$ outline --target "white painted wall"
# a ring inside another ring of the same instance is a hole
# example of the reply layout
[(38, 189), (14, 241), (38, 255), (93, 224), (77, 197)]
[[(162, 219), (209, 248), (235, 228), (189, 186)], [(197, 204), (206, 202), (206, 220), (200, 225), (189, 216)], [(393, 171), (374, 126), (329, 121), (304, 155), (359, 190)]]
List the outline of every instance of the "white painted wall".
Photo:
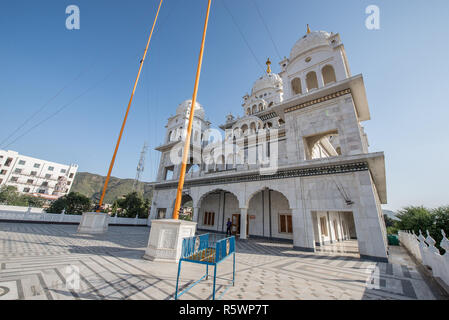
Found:
[[(0, 205), (0, 221), (9, 221), (32, 222), (42, 222), (49, 223), (47, 222), (64, 223), (80, 223), (82, 215), (55, 214), (45, 213), (41, 208), (34, 208), (20, 207)], [(122, 217), (111, 217), (109, 221), (109, 225), (137, 225), (142, 226), (149, 225), (149, 219), (124, 218)]]

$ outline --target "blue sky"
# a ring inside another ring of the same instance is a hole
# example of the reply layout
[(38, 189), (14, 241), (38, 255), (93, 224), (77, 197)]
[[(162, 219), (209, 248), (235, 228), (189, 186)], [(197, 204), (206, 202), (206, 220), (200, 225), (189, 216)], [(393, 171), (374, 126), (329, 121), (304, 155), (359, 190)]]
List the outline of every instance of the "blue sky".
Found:
[[(384, 207), (395, 210), (410, 204), (432, 206), (448, 204), (448, 129), (449, 110), (447, 101), (449, 65), (447, 58), (449, 43), (448, 1), (386, 0), (305, 1), (291, 0), (214, 0), (211, 14), (198, 99), (204, 106), (209, 119), (215, 127), (224, 122), (228, 113), (241, 114), (242, 97), (262, 73), (261, 67), (252, 55), (223, 5), (224, 1), (232, 13), (260, 63), (271, 57), (274, 72), (279, 71), (279, 57), (258, 15), (253, 1), (257, 2), (282, 57), (288, 56), (293, 45), (305, 33), (308, 22), (312, 29), (340, 33), (346, 49), (352, 73), (364, 75), (372, 119), (364, 124), (371, 145), (370, 151), (385, 151), (389, 204)], [(0, 142), (63, 87), (70, 85), (20, 132), (19, 136), (94, 85), (93, 89), (57, 114), (6, 148), (28, 155), (63, 163), (77, 163), (81, 170), (105, 175), (107, 170), (138, 66), (159, 0), (107, 1), (103, 0), (39, 1), (16, 0), (0, 2), (0, 125)], [(134, 178), (139, 155), (145, 139), (152, 149), (162, 142), (167, 118), (174, 113), (179, 103), (191, 97), (207, 0), (165, 0), (118, 155), (113, 175), (122, 178)], [(373, 32), (365, 28), (365, 8), (372, 3), (379, 6), (381, 29)], [(72, 4), (79, 6), (81, 13), (81, 29), (69, 31), (65, 28), (66, 7)], [(143, 181), (152, 181), (157, 167), (159, 153), (153, 150), (148, 156)]]

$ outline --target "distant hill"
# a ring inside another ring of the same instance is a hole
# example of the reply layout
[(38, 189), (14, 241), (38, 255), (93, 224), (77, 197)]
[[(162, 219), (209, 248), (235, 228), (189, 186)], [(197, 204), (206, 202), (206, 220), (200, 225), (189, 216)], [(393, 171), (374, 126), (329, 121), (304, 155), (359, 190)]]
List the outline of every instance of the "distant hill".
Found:
[[(102, 190), (106, 177), (99, 175), (86, 172), (79, 172), (75, 177), (71, 192), (78, 192), (88, 197), (93, 201), (98, 202), (101, 196)], [(120, 179), (115, 177), (111, 177), (108, 186), (104, 202), (112, 204), (116, 199), (133, 191), (133, 187), (134, 179)], [(152, 187), (147, 183), (140, 183), (140, 190), (144, 190), (144, 198), (152, 199)]]
[(390, 218), (394, 220), (399, 220), (396, 216), (396, 212), (394, 212), (390, 210), (383, 210), (383, 213), (386, 215)]

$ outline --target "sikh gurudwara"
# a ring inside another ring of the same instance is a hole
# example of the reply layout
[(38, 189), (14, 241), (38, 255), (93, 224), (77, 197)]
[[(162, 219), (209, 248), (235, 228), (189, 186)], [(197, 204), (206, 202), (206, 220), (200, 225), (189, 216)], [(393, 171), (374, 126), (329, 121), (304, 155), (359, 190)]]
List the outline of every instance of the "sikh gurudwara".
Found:
[[(199, 230), (225, 232), (228, 219), (232, 220), (232, 232), (241, 239), (260, 237), (292, 241), (294, 249), (312, 252), (329, 245), (356, 241), (361, 258), (388, 262), (386, 231), (381, 205), (387, 202), (384, 152), (370, 152), (368, 140), (362, 122), (370, 120), (370, 113), (362, 74), (352, 76), (344, 47), (339, 34), (309, 30), (294, 44), (289, 57), (279, 62), (281, 70), (278, 74), (271, 72), (271, 61), (267, 60), (267, 72), (253, 83), (251, 93), (243, 96), (242, 117), (228, 115), (225, 123), (220, 126), (223, 137), (210, 139), (210, 124), (205, 117), (206, 109), (197, 102), (195, 106), (194, 122), (191, 140), (191, 157), (187, 170), (182, 205), (190, 202), (194, 222)], [(168, 118), (165, 140), (157, 149), (161, 154), (150, 219), (162, 219), (172, 217), (181, 163), (173, 160), (182, 148), (192, 101), (186, 100), (179, 105), (174, 116)]]

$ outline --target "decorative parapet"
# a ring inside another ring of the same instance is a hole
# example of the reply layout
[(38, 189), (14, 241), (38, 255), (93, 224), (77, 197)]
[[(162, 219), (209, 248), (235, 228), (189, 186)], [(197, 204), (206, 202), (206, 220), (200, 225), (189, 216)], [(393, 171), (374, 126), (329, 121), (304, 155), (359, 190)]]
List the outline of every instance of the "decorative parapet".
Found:
[(276, 112), (271, 112), (273, 113), (265, 114), (258, 117), (263, 121), (268, 120), (274, 118), (278, 116)]
[(327, 95), (320, 98), (315, 99), (307, 101), (298, 105), (291, 107), (287, 108), (284, 112), (287, 113), (302, 109), (310, 106), (330, 100), (337, 98), (344, 95), (349, 94), (351, 93), (351, 89), (345, 89), (332, 94)]
[(418, 237), (413, 233), (406, 231), (399, 231), (399, 239), (401, 244), (420, 262), (431, 270), (433, 277), (440, 281), (441, 280), (447, 286), (449, 286), (449, 241), (446, 236), (445, 232), (441, 230), (443, 237), (440, 246), (446, 251), (444, 255), (441, 255), (439, 250), (435, 247), (436, 241), (431, 237), (429, 232), (427, 230), (427, 237), (425, 238), (420, 229), (420, 234)]
[[(202, 179), (187, 181), (185, 183), (185, 187), (195, 187), (207, 185), (216, 185), (225, 184), (246, 182), (268, 180), (282, 179), (300, 177), (314, 176), (338, 174), (363, 171), (368, 171), (368, 164), (365, 162), (356, 162), (347, 164), (333, 165), (302, 169), (294, 169), (280, 170), (274, 174), (270, 175), (262, 175), (258, 173), (252, 174), (246, 174), (218, 177), (214, 176), (206, 179)], [(170, 182), (172, 183), (167, 183), (155, 185), (155, 190), (170, 189), (177, 189), (177, 182)]]

